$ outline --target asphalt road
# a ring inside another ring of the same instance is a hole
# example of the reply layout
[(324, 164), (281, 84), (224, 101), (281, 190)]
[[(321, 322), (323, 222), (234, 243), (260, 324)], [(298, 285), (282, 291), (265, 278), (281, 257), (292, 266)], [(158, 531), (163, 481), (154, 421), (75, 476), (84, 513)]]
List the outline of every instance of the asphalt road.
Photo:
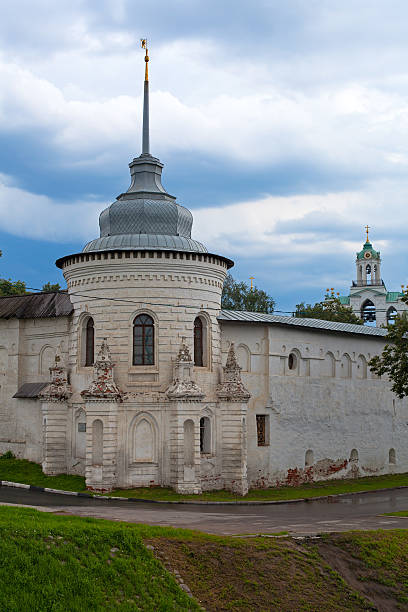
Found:
[(379, 529), (408, 528), (408, 518), (386, 517), (379, 515), (393, 511), (408, 510), (408, 489), (401, 489), (352, 495), (326, 500), (270, 505), (246, 505), (226, 506), (222, 505), (164, 504), (93, 499), (4, 487), (0, 487), (0, 505), (16, 504), (34, 507), (40, 510), (58, 513), (156, 525), (180, 527), (199, 530), (216, 534), (248, 534), (261, 533), (265, 534), (286, 531), (294, 535), (310, 535), (324, 532), (345, 531), (353, 529)]

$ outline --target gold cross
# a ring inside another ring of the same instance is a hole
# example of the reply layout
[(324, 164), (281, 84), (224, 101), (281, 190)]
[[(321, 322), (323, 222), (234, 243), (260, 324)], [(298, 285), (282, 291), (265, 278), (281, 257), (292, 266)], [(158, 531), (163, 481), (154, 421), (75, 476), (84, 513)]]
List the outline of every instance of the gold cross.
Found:
[(370, 226), (366, 225), (365, 227), (367, 236), (367, 238), (366, 242), (369, 242), (369, 236), (368, 238)]
[(254, 277), (249, 277), (251, 282), (251, 286), (250, 288), (252, 292), (253, 289), (253, 280), (256, 278)]

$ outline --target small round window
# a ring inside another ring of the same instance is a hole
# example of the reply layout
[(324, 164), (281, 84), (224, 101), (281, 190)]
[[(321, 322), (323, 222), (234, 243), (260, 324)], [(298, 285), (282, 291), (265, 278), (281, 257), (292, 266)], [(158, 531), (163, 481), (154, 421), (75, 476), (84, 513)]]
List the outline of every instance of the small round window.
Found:
[(290, 353), (288, 357), (288, 366), (289, 370), (295, 370), (297, 366), (297, 358), (295, 354), (294, 353)]

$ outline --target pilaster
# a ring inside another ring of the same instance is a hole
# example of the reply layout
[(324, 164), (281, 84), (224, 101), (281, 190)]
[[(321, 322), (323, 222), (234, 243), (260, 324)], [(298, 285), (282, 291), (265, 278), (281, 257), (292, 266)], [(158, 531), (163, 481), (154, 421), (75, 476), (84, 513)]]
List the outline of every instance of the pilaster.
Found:
[(233, 343), (231, 343), (226, 364), (223, 368), (224, 373), (223, 382), (217, 386), (217, 393), (219, 400), (219, 408), (222, 420), (222, 473), (224, 480), (224, 488), (240, 495), (245, 495), (248, 491), (247, 464), (247, 434), (246, 423), (248, 402), (251, 396), (241, 380), (241, 368), (237, 362)]
[(104, 339), (94, 364), (94, 376), (89, 388), (80, 393), (85, 401), (85, 406), (87, 429), (86, 463), (85, 470), (86, 486), (90, 489), (100, 491), (111, 491), (117, 483), (118, 447), (118, 419), (119, 405), (122, 400), (122, 395), (113, 378), (113, 364), (106, 338)]
[(67, 472), (67, 430), (68, 400), (72, 393), (71, 387), (68, 383), (68, 378), (67, 371), (62, 362), (60, 349), (58, 349), (55, 358), (55, 364), (50, 369), (50, 382), (48, 386), (44, 388), (40, 394), (41, 404), (43, 419), (43, 457), (42, 468), (44, 473), (50, 475), (54, 475)]

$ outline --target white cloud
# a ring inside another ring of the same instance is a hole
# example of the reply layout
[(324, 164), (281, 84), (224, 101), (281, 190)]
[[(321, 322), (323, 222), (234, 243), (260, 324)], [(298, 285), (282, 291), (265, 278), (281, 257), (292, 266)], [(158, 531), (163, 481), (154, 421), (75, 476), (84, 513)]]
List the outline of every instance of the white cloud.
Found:
[(85, 241), (97, 235), (98, 217), (100, 211), (105, 205), (94, 201), (78, 201), (71, 204), (59, 203), (46, 196), (31, 193), (22, 189), (15, 185), (10, 177), (0, 174), (0, 230), (18, 236), (49, 241), (68, 242), (76, 240), (81, 240)]

